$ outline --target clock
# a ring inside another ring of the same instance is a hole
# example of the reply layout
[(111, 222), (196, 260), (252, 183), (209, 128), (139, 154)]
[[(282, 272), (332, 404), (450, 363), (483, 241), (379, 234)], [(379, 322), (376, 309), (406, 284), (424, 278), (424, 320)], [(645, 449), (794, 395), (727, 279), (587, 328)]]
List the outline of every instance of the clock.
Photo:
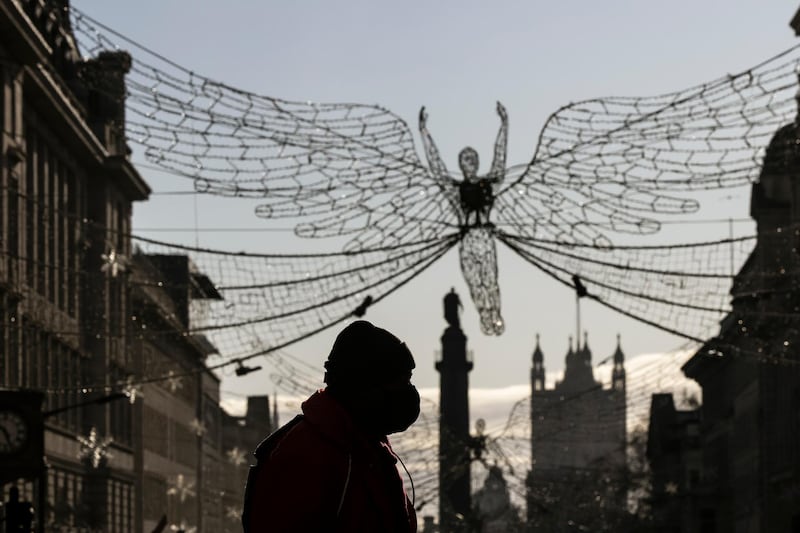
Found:
[(21, 451), (25, 448), (29, 438), (28, 424), (20, 413), (12, 409), (4, 408), (0, 410), (0, 455), (7, 455), (16, 453)]

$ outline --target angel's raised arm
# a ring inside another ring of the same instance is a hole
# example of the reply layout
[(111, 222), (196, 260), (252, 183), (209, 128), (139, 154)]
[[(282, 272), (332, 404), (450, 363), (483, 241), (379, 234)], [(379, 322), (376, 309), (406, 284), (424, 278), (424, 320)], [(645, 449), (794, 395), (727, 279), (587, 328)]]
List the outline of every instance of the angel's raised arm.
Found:
[(493, 162), (489, 173), (487, 177), (492, 181), (498, 183), (504, 179), (506, 162), (508, 127), (508, 120), (507, 113), (503, 105), (497, 101), (497, 112), (501, 119), (501, 126), (495, 144)]
[(435, 178), (442, 180), (449, 179), (449, 175), (447, 169), (431, 136), (426, 126), (427, 114), (424, 107), (421, 107), (419, 115), (419, 129), (425, 152), (431, 172)]

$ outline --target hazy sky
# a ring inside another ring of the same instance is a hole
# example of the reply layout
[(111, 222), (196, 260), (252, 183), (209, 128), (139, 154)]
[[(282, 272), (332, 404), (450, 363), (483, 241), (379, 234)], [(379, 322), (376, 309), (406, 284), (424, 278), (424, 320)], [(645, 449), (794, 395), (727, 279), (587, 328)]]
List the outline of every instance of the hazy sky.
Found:
[[(613, 1), (594, 2), (360, 1), (210, 2), (179, 0), (120, 2), (82, 0), (73, 5), (120, 32), (203, 75), (257, 93), (302, 101), (378, 103), (404, 118), (415, 132), (419, 106), (427, 106), (429, 127), (448, 166), (455, 171), (457, 152), (467, 144), (478, 149), (486, 169), (499, 123), (494, 102), (502, 100), (510, 116), (509, 164), (525, 163), (531, 159), (536, 139), (546, 117), (563, 104), (596, 96), (657, 94), (679, 89), (745, 69), (796, 43), (788, 23), (797, 8), (796, 1)], [(499, 271), (506, 331), (500, 338), (482, 336), (454, 251), (399, 292), (370, 309), (367, 318), (397, 334), (409, 344), (417, 359), (416, 383), (428, 388), (439, 384), (432, 362), (443, 330), (442, 297), (453, 285), (466, 303), (462, 323), (476, 362), (470, 383), (483, 389), (527, 383), (535, 333), (540, 333), (547, 371), (562, 369), (568, 336), (574, 332), (574, 295), (499, 246)], [(253, 202), (205, 197), (156, 196), (135, 208), (134, 229), (142, 235), (169, 241), (253, 252), (299, 252), (310, 244), (284, 232), (154, 232), (159, 228), (267, 228), (268, 223), (252, 215)], [(613, 353), (619, 332), (627, 355), (673, 350), (683, 341), (609, 312), (592, 302), (583, 305), (584, 323), (597, 361)], [(747, 217), (748, 190), (741, 188), (711, 201), (697, 218)], [(290, 348), (289, 352), (320, 368), (336, 330)], [(223, 389), (252, 394), (272, 391), (266, 371), (243, 378), (223, 378)], [(727, 236), (727, 225), (679, 225), (670, 228), (672, 241), (696, 240), (702, 235)], [(192, 189), (188, 180), (141, 170), (155, 192)], [(751, 224), (736, 224), (736, 233), (753, 233)]]

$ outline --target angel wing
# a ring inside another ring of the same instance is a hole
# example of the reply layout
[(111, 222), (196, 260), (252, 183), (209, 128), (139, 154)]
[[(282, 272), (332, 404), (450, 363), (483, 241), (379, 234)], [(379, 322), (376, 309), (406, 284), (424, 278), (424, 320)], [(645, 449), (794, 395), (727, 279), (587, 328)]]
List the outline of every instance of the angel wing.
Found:
[[(128, 77), (128, 138), (141, 146), (150, 161), (194, 180), (196, 190), (223, 195), (264, 197), (258, 216), (300, 219), (297, 234), (309, 237), (351, 236), (350, 249), (433, 238), (445, 228), (458, 228), (460, 221), (453, 197), (453, 180), (441, 178), (446, 169), (427, 169), (418, 158), (410, 129), (404, 120), (380, 106), (293, 102), (246, 92), (195, 74), (116, 34), (117, 42), (109, 40), (110, 31), (74, 8), (74, 29), (82, 48), (91, 51), (119, 46), (119, 40), (140, 51)], [(510, 168), (496, 197), (494, 221), (516, 236), (549, 237), (567, 243), (609, 244), (609, 232), (645, 234), (657, 231), (664, 216), (697, 210), (697, 201), (680, 195), (697, 189), (727, 187), (755, 180), (765, 139), (791, 116), (794, 106), (791, 102), (797, 46), (749, 70), (688, 89), (653, 97), (615, 97), (590, 100), (562, 107), (546, 121), (533, 159), (524, 167)]]
[(443, 198), (442, 191), (453, 187), (448, 180), (435, 180), (417, 156), (411, 131), (404, 120), (382, 107), (364, 104), (296, 102), (249, 93), (195, 74), (112, 32), (75, 8), (73, 29), (82, 48), (91, 51), (124, 46), (138, 50), (127, 78), (127, 136), (130, 142), (139, 145), (148, 161), (172, 172), (193, 179), (196, 191), (213, 194), (264, 199), (255, 214), (265, 218), (288, 218), (299, 220), (296, 233), (304, 237), (351, 236), (350, 250), (427, 240), (457, 226), (457, 214)]
[(798, 47), (794, 47), (750, 69), (690, 88), (653, 97), (616, 97), (593, 99), (565, 106), (551, 115), (542, 130), (534, 157), (521, 173), (506, 179), (507, 185), (498, 193), (496, 202), (497, 222), (506, 231), (520, 237), (547, 238), (566, 244), (610, 244), (609, 235), (616, 233), (649, 234), (658, 231), (665, 217), (695, 211), (699, 204), (685, 194), (698, 190), (740, 186), (756, 180), (769, 139), (779, 127), (793, 120), (797, 108), (793, 100), (797, 85), (795, 70), (800, 55)]
[[(748, 70), (681, 91), (648, 98), (602, 98), (568, 105), (551, 115), (542, 131), (535, 156), (524, 169), (512, 169), (506, 179), (508, 185), (496, 195), (496, 237), (527, 261), (568, 286), (573, 286), (572, 276), (577, 275), (588, 288), (588, 296), (617, 311), (670, 332), (698, 341), (710, 335), (730, 309), (728, 294), (736, 265), (742, 265), (756, 243), (754, 238), (660, 245), (617, 246), (619, 234), (646, 236), (656, 232), (670, 216), (695, 211), (699, 204), (688, 195), (698, 190), (737, 187), (757, 180), (769, 140), (781, 127), (794, 122), (799, 48), (794, 47)], [(774, 150), (794, 149), (783, 142), (769, 149)]]
[[(646, 98), (600, 98), (565, 106), (547, 119), (533, 158), (526, 166), (508, 169), (494, 197), (493, 219), (480, 240), (486, 253), (462, 255), (462, 266), (486, 265), (497, 237), (547, 272), (570, 270), (575, 274), (602, 265), (630, 265), (629, 253), (612, 251), (616, 234), (646, 235), (658, 231), (664, 218), (697, 210), (698, 202), (687, 196), (695, 190), (736, 186), (755, 181), (768, 137), (792, 117), (798, 46), (751, 69), (682, 91)], [(156, 164), (193, 179), (198, 190), (222, 195), (264, 197), (259, 216), (298, 218), (297, 234), (309, 237), (349, 236), (348, 251), (368, 251), (377, 246), (398, 246), (429, 241), (455, 228), (469, 235), (454, 199), (453, 181), (425, 168), (417, 156), (408, 126), (401, 118), (378, 106), (292, 102), (245, 92), (197, 75), (127, 40), (124, 44), (142, 51), (128, 77), (129, 140), (142, 146), (147, 157)], [(114, 46), (98, 24), (76, 10), (74, 28), (84, 49), (95, 50)], [(485, 302), (485, 323), (500, 299), (494, 278), (489, 286), (483, 283), (496, 269), (483, 267), (473, 281), (468, 278), (475, 303)], [(617, 309), (638, 316), (639, 293), (607, 286), (623, 301)], [(591, 254), (569, 260), (565, 246), (590, 246), (607, 252), (600, 259)], [(659, 277), (668, 268), (647, 263), (637, 266)], [(672, 305), (663, 282), (655, 298)], [(549, 251), (533, 248), (540, 240), (550, 245)]]

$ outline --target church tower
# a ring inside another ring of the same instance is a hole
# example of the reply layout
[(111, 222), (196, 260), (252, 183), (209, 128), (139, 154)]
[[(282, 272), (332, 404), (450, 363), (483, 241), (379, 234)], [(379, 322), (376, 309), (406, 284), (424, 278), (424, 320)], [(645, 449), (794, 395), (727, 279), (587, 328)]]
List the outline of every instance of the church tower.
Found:
[(572, 337), (569, 338), (569, 349), (565, 359), (564, 379), (556, 384), (557, 390), (569, 393), (582, 393), (591, 389), (597, 388), (599, 384), (594, 379), (591, 361), (592, 356), (591, 351), (588, 346), (588, 334), (584, 333), (584, 344), (580, 348), (580, 342), (576, 343), (575, 350), (573, 351)]
[(546, 389), (543, 356), (537, 335), (531, 372), (531, 468), (526, 479), (527, 524), (536, 531), (560, 532), (573, 530), (572, 524), (578, 522), (597, 530), (603, 525), (605, 508), (621, 509), (625, 506), (624, 480), (618, 478), (626, 463), (626, 421), (624, 356), (618, 337), (610, 388), (605, 388), (595, 379), (592, 364), (593, 353), (588, 343), (588, 336), (584, 331), (583, 342), (574, 343), (571, 336), (566, 356), (563, 379), (557, 382), (554, 388)]

